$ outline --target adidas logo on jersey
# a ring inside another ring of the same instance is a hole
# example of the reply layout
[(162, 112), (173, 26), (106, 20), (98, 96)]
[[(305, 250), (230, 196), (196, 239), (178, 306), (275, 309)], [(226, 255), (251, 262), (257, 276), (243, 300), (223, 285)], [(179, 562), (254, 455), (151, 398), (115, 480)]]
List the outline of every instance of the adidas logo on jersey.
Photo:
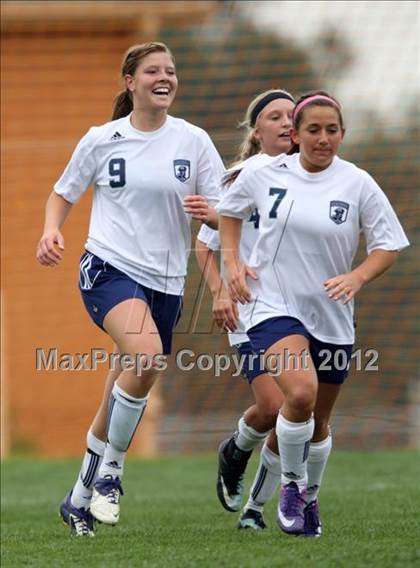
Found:
[(281, 163), (278, 167), (280, 168), (284, 168), (288, 169), (288, 167), (285, 163)]
[(117, 131), (112, 135), (112, 137), (110, 139), (111, 141), (118, 140), (126, 138)]

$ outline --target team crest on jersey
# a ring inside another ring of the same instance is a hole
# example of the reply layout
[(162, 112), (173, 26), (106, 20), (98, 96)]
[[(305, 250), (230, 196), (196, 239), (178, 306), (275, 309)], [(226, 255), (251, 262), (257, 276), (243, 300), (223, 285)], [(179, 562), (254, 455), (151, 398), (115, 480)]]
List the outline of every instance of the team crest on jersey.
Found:
[(178, 180), (182, 182), (186, 182), (190, 177), (190, 161), (188, 160), (182, 159), (178, 159), (173, 162), (174, 166), (174, 170), (175, 176)]
[(330, 201), (330, 210), (329, 214), (330, 218), (334, 223), (339, 224), (344, 223), (347, 219), (349, 207), (348, 203), (341, 201)]

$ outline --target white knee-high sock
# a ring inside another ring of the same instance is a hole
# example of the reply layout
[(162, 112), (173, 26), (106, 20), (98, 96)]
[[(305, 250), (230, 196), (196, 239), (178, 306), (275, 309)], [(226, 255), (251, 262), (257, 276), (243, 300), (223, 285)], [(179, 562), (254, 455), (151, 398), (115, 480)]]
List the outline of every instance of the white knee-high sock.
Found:
[(235, 439), (235, 443), (238, 448), (244, 451), (248, 451), (252, 450), (261, 442), (266, 438), (269, 432), (259, 432), (247, 424), (243, 416), (238, 420), (238, 431), (237, 435)]
[(99, 467), (102, 461), (105, 449), (105, 442), (99, 439), (89, 430), (86, 437), (87, 445), (87, 449), (83, 459), (82, 466), (76, 483), (72, 491), (71, 500), (72, 505), (77, 508), (89, 508), (93, 489), (93, 485), (97, 477)]
[(123, 473), (124, 462), (127, 451), (141, 419), (145, 411), (148, 397), (138, 399), (128, 394), (115, 383), (110, 398), (108, 416), (108, 431), (107, 436), (108, 440), (105, 451), (103, 460), (99, 472), (99, 478), (108, 475), (115, 477), (121, 477)]
[(307, 466), (307, 486), (305, 499), (308, 503), (316, 499), (318, 495), (323, 476), (327, 463), (332, 447), (332, 438), (330, 434), (326, 439), (319, 442), (311, 442), (309, 452)]
[(268, 448), (267, 443), (265, 443), (260, 454), (260, 463), (251, 488), (249, 498), (247, 503), (244, 509), (251, 509), (262, 512), (264, 506), (272, 497), (276, 491), (281, 481), (281, 467), (280, 456), (276, 454)]
[(282, 486), (294, 481), (297, 483), (301, 491), (305, 488), (307, 475), (307, 460), (310, 442), (312, 438), (314, 429), (314, 421), (312, 416), (308, 421), (300, 423), (291, 422), (286, 419), (279, 412), (276, 425), (276, 432), (278, 440), (278, 444), (282, 465)]

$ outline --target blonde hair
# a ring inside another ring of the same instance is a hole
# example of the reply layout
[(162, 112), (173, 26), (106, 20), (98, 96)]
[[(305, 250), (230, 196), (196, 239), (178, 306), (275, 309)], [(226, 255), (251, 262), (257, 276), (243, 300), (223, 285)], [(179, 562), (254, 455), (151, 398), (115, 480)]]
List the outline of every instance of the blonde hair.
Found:
[[(246, 110), (245, 116), (243, 121), (239, 123), (239, 128), (245, 128), (246, 130), (244, 137), (239, 147), (238, 152), (234, 160), (230, 166), (231, 168), (239, 164), (252, 156), (261, 152), (261, 145), (259, 140), (255, 136), (255, 126), (251, 126), (251, 118), (257, 105), (268, 95), (272, 93), (276, 93), (283, 94), (288, 97), (293, 101), (293, 96), (288, 92), (282, 89), (270, 89), (260, 94), (253, 99)], [(240, 173), (241, 169), (238, 169), (233, 172), (227, 174), (223, 181), (223, 185), (230, 185)]]
[[(124, 55), (121, 70), (121, 77), (123, 78), (127, 75), (134, 75), (138, 66), (145, 57), (151, 53), (160, 52), (167, 53), (175, 64), (174, 56), (166, 45), (160, 42), (149, 42), (141, 44), (134, 45), (129, 48)], [(132, 93), (127, 89), (122, 91), (115, 97), (113, 106), (112, 121), (128, 115), (133, 109)]]

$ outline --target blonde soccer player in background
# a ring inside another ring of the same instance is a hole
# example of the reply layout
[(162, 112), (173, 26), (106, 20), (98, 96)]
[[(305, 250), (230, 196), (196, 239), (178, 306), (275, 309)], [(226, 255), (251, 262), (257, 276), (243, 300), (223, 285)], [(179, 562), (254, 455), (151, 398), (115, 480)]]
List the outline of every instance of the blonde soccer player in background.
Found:
[[(218, 325), (228, 330), (229, 342), (243, 362), (242, 373), (249, 383), (256, 401), (239, 419), (236, 432), (221, 444), (219, 451), (219, 466), (217, 480), (217, 493), (222, 506), (229, 511), (239, 511), (242, 505), (245, 469), (253, 450), (259, 443), (264, 442), (260, 455), (260, 463), (246, 504), (239, 519), (238, 528), (264, 529), (266, 525), (263, 516), (264, 505), (270, 500), (280, 483), (281, 473), (276, 433), (273, 428), (284, 398), (275, 378), (267, 373), (254, 352), (245, 330), (246, 312), (247, 307), (232, 301), (220, 275), (213, 252), (220, 247), (219, 233), (204, 225), (197, 236), (196, 247), (197, 259), (213, 295), (213, 315)], [(244, 170), (253, 164), (267, 162), (291, 148), (292, 113), (295, 99), (285, 90), (273, 89), (260, 94), (251, 101), (242, 124), (246, 129), (237, 160), (226, 173), (222, 182), (223, 190), (229, 192), (229, 187)], [(260, 219), (258, 209), (254, 209), (243, 222), (240, 246), (241, 258), (247, 262), (257, 241)]]

